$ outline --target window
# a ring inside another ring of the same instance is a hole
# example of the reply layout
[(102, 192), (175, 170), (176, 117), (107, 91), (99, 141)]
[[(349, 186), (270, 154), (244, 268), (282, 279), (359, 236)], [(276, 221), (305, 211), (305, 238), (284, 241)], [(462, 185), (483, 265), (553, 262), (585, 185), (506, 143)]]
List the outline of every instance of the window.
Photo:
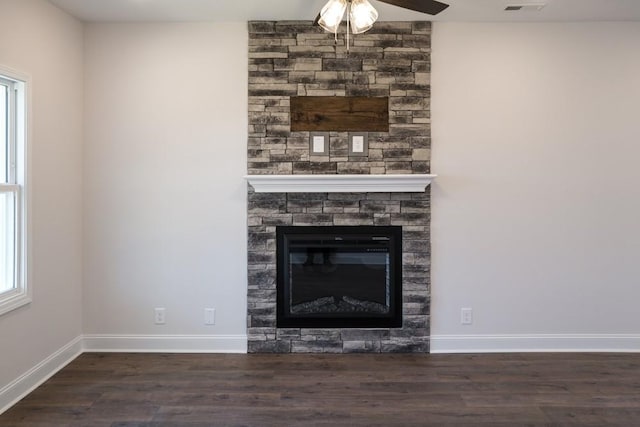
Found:
[(16, 73), (7, 71), (0, 66), (0, 315), (31, 301), (26, 279), (26, 215), (25, 193), (26, 145), (26, 98), (25, 93), (26, 79), (18, 78)]

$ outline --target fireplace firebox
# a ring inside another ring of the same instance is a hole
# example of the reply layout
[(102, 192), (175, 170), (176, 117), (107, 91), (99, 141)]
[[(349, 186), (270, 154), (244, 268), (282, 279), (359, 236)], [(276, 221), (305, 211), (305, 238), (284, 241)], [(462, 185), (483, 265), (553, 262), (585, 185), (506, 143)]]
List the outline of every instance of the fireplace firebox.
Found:
[(385, 328), (402, 326), (402, 226), (332, 226), (328, 227), (282, 226), (276, 229), (277, 275), (277, 326), (287, 328)]

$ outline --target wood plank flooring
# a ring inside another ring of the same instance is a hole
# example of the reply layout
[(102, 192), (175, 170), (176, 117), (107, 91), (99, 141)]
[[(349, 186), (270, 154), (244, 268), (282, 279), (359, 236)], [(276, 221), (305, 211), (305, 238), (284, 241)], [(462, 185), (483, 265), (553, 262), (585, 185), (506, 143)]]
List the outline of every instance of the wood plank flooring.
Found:
[(217, 426), (542, 426), (550, 425), (601, 426), (640, 426), (640, 354), (543, 354), (451, 355), (379, 354), (373, 355), (241, 355), (181, 354), (84, 354), (0, 417), (0, 426), (110, 426), (114, 427)]

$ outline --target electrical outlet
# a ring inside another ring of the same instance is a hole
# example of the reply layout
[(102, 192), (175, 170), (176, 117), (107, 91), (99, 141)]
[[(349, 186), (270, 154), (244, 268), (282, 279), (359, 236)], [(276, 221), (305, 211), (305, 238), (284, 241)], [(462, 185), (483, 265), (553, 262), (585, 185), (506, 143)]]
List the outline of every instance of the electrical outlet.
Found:
[(166, 322), (166, 312), (165, 308), (155, 308), (154, 311), (154, 322), (159, 325), (161, 324), (165, 324)]
[(462, 308), (461, 311), (461, 324), (466, 325), (471, 325), (473, 322), (473, 312), (472, 308)]
[(204, 311), (204, 321), (205, 325), (215, 325), (215, 309), (213, 308), (205, 308)]

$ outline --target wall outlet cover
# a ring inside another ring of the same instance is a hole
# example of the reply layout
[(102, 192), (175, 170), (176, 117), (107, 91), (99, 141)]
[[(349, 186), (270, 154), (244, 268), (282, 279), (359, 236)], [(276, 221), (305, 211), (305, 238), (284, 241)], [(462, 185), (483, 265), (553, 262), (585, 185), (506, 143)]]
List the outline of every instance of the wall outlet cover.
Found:
[(155, 308), (154, 311), (154, 323), (160, 325), (165, 324), (166, 322), (166, 312), (165, 308)]
[(462, 308), (461, 311), (461, 324), (466, 325), (471, 325), (473, 322), (473, 312), (472, 308)]

